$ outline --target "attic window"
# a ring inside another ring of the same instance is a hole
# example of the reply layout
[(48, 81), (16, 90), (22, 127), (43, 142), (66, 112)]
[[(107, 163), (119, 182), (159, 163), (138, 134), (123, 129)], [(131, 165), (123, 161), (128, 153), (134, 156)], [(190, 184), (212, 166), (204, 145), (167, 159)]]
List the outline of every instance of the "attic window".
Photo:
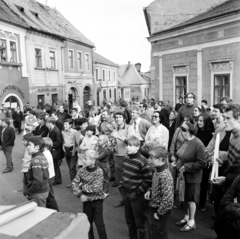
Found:
[(24, 12), (24, 8), (18, 5), (14, 5), (18, 8), (19, 11)]
[(38, 13), (35, 12), (30, 10), (31, 13), (37, 18), (38, 18)]

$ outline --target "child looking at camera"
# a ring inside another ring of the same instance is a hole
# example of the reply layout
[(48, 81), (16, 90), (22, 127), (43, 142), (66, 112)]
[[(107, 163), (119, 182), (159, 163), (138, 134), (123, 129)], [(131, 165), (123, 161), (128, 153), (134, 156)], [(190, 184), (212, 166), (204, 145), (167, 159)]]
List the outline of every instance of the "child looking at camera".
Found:
[(100, 239), (107, 239), (107, 235), (103, 218), (103, 201), (104, 197), (103, 186), (103, 170), (96, 166), (96, 162), (98, 155), (95, 150), (87, 150), (85, 153), (85, 157), (83, 160), (83, 166), (78, 172), (72, 183), (73, 193), (80, 198), (83, 203), (83, 212), (87, 215), (90, 225), (89, 238), (94, 238), (93, 229), (93, 220), (95, 223)]
[(173, 179), (170, 171), (169, 171), (167, 162), (168, 158), (168, 153), (165, 147), (160, 146), (154, 149), (149, 152), (150, 159), (155, 166), (156, 167), (156, 171), (153, 176), (152, 183), (152, 192), (148, 191), (145, 195), (145, 199), (150, 200), (149, 206), (150, 204), (151, 224), (151, 238), (168, 238), (167, 225), (168, 220), (170, 216), (174, 198), (173, 191)]

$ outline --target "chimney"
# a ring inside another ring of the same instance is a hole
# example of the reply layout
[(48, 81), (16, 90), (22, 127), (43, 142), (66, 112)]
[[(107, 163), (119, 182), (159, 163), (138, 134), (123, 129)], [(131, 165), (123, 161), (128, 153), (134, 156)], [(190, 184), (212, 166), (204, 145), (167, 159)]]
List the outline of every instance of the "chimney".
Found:
[(135, 66), (138, 72), (140, 72), (141, 68), (141, 63), (136, 63)]

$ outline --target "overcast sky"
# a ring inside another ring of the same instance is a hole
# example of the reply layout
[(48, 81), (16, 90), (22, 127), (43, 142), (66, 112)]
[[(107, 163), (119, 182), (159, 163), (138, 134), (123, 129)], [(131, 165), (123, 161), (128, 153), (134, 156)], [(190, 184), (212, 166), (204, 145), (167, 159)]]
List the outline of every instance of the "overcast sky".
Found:
[[(150, 44), (145, 37), (149, 36), (143, 10), (143, 8), (149, 5), (154, 0), (48, 0), (47, 3), (50, 7), (55, 7), (77, 28), (89, 39), (96, 45), (96, 52), (118, 64), (125, 64), (129, 61), (134, 64), (139, 62), (143, 65), (141, 71), (148, 71), (150, 64)], [(46, 4), (46, 0), (37, 0), (45, 4)]]

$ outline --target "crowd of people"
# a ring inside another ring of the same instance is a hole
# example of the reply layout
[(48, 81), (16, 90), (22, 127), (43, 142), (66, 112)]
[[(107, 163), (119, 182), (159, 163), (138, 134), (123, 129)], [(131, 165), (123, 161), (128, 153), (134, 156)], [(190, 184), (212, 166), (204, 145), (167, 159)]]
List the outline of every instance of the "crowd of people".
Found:
[[(218, 239), (235, 238), (240, 238), (240, 105), (233, 103), (229, 97), (223, 97), (218, 104), (208, 107), (206, 100), (202, 100), (201, 105), (195, 105), (195, 95), (189, 92), (183, 97), (179, 97), (179, 102), (173, 107), (166, 101), (145, 100), (129, 104), (122, 99), (117, 106), (106, 102), (101, 107), (95, 108), (91, 105), (87, 111), (82, 112), (79, 107), (68, 109), (65, 104), (42, 109), (38, 106), (34, 109), (28, 104), (22, 113), (18, 106), (12, 115), (13, 127), (6, 115), (0, 112), (0, 122), (1, 148), (6, 158), (6, 167), (3, 173), (9, 173), (13, 171), (12, 153), (16, 133), (22, 134), (26, 150), (22, 160), (23, 186), (23, 193), (30, 200), (34, 200), (39, 206), (59, 210), (54, 191), (54, 185), (62, 184), (61, 167), (62, 160), (65, 158), (69, 171), (69, 182), (66, 186), (83, 202), (83, 211), (87, 216), (90, 223), (89, 239), (94, 238), (92, 224), (96, 224), (99, 238), (104, 239), (108, 237), (103, 217), (103, 204), (105, 198), (109, 196), (109, 184), (113, 181), (112, 187), (118, 187), (121, 196), (115, 207), (124, 207), (125, 217), (130, 239), (145, 239), (168, 238), (167, 224), (173, 208), (182, 208), (186, 211), (176, 224), (180, 227), (180, 232), (189, 232), (196, 229), (195, 216), (197, 205), (201, 211), (205, 212), (207, 199), (214, 204), (215, 219), (214, 228)], [(217, 177), (211, 178), (212, 173), (217, 161), (218, 173)]]

